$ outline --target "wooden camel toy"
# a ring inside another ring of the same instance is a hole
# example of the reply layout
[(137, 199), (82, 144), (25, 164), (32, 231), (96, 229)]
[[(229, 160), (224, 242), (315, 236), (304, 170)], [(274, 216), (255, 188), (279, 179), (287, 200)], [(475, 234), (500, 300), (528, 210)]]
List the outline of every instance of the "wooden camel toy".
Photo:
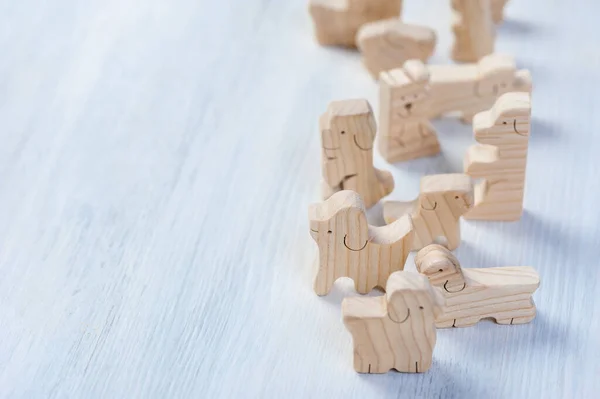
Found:
[(427, 371), (432, 363), (432, 356), (436, 341), (435, 317), (439, 312), (439, 300), (426, 278), (416, 273), (401, 271), (392, 274), (387, 281), (386, 295), (375, 297), (350, 297), (343, 300), (342, 306), (343, 322), (353, 337), (354, 351), (354, 368), (358, 373), (384, 373), (392, 369), (408, 373), (418, 373)]
[(438, 328), (471, 326), (485, 318), (493, 318), (499, 324), (523, 324), (535, 319), (536, 309), (532, 296), (540, 284), (539, 276), (534, 268), (526, 266), (462, 269), (456, 257), (445, 247), (433, 244), (426, 247), (419, 251), (415, 259), (417, 270), (428, 278), (430, 282), (445, 298), (445, 303), (440, 314), (436, 318), (436, 324)]
[(385, 223), (391, 223), (406, 214), (410, 214), (414, 225), (415, 231), (411, 250), (416, 251), (430, 244), (442, 241), (451, 249), (457, 248), (460, 243), (460, 224), (459, 219), (471, 208), (473, 201), (473, 187), (470, 177), (464, 174), (442, 174), (425, 176), (421, 180), (421, 187), (419, 197), (411, 202), (388, 201), (383, 204)]
[(325, 295), (329, 293), (335, 281), (341, 277), (349, 277), (354, 280), (355, 288), (359, 293), (366, 294), (376, 287), (384, 288), (390, 274), (399, 270), (403, 270), (410, 248), (413, 230), (412, 221), (408, 215), (389, 225), (378, 227), (368, 225), (362, 200), (355, 191), (345, 190), (334, 194), (327, 200), (321, 203), (313, 204), (309, 207), (310, 233), (319, 248), (318, 270), (314, 285), (314, 289), (317, 295)]

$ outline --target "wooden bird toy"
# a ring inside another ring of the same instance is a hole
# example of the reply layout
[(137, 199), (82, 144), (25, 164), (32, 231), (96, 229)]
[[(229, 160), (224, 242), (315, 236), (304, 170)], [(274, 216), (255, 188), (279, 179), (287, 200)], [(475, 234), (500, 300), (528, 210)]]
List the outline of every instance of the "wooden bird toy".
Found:
[(421, 179), (421, 187), (419, 197), (413, 201), (408, 202), (388, 201), (383, 204), (385, 223), (391, 223), (407, 214), (411, 215), (415, 231), (411, 250), (416, 251), (430, 244), (444, 242), (449, 249), (456, 249), (460, 243), (460, 224), (459, 219), (471, 208), (473, 201), (473, 187), (470, 177), (464, 174), (440, 174), (426, 176)]
[(488, 109), (492, 106), (499, 96), (507, 92), (531, 92), (531, 76), (528, 70), (517, 70), (513, 56), (497, 54), (492, 54), (481, 59), (478, 63), (462, 65), (429, 65), (431, 94), (432, 101), (428, 118), (434, 118), (449, 112), (461, 112), (463, 121), (470, 123), (475, 114)]
[(402, 67), (405, 61), (412, 59), (418, 59), (424, 62), (433, 54), (436, 42), (436, 36), (435, 31), (427, 27), (402, 23), (397, 17), (368, 23), (362, 26), (358, 33), (356, 42), (361, 53), (364, 65), (376, 80), (379, 76), (380, 72)]
[(329, 198), (333, 193), (348, 189), (359, 193), (368, 209), (393, 190), (394, 186), (393, 176), (389, 172), (376, 169), (373, 165), (373, 144), (376, 133), (376, 124), (370, 104), (364, 99), (358, 100), (348, 100), (331, 102), (326, 112), (321, 116), (319, 121), (322, 143), (322, 174), (323, 178), (322, 189), (323, 199)]
[(354, 348), (354, 368), (359, 373), (385, 373), (392, 369), (408, 373), (419, 373), (427, 371), (432, 363), (432, 356), (436, 341), (435, 317), (439, 312), (439, 304), (435, 293), (425, 277), (415, 273), (400, 271), (392, 274), (388, 280), (385, 295), (377, 297), (349, 297), (344, 299), (342, 305), (343, 322), (352, 336)]
[(475, 187), (475, 199), (473, 208), (464, 215), (465, 219), (511, 221), (520, 219), (523, 209), (525, 178), (531, 118), (531, 105), (529, 93), (506, 93), (499, 98), (491, 109), (480, 113), (475, 116), (473, 127), (476, 141), (481, 144), (474, 145), (469, 148), (464, 161), (464, 171), (474, 178), (485, 179)]
[(399, 19), (402, 6), (402, 0), (309, 0), (309, 11), (314, 23), (316, 39), (322, 45), (335, 45), (353, 48), (356, 46), (355, 39), (359, 28), (364, 24), (373, 21), (395, 17)]
[(475, 62), (485, 56), (494, 52), (495, 28), (492, 18), (491, 0), (452, 0), (452, 7), (454, 11), (454, 19), (452, 27), (455, 38), (454, 45), (452, 51), (452, 57), (455, 61), (462, 62)]
[(360, 293), (366, 294), (376, 287), (384, 288), (390, 274), (403, 268), (410, 249), (412, 238), (413, 228), (410, 216), (406, 216), (389, 225), (378, 227), (368, 225), (363, 204), (359, 195), (353, 191), (346, 190), (336, 193), (323, 203), (312, 204), (309, 208), (310, 233), (319, 248), (318, 270), (314, 285), (314, 289), (318, 296), (328, 294), (335, 281), (341, 277), (353, 278), (356, 290)]
[(427, 68), (420, 60), (408, 60), (402, 68), (380, 73), (380, 136), (378, 142), (380, 153), (389, 162), (395, 162), (404, 161), (421, 157), (436, 155), (440, 152), (440, 148), (435, 129), (429, 121), (431, 98), (429, 86), (429, 73)]
[(482, 319), (487, 318), (493, 318), (499, 324), (523, 324), (535, 319), (536, 309), (532, 296), (540, 284), (539, 276), (534, 268), (526, 266), (462, 269), (457, 259), (449, 250), (442, 246), (433, 244), (426, 247), (419, 251), (415, 259), (417, 270), (428, 278), (430, 282), (445, 299), (445, 303), (440, 314), (436, 318), (436, 324), (439, 328), (472, 326)]

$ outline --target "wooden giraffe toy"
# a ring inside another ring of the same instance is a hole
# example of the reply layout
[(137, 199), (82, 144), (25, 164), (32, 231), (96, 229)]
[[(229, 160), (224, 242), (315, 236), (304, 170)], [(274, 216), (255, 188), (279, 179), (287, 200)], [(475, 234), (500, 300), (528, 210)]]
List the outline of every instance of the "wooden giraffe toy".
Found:
[(376, 124), (370, 104), (364, 99), (331, 102), (326, 112), (321, 116), (319, 121), (322, 143), (322, 175), (324, 180), (322, 186), (323, 199), (329, 198), (333, 193), (348, 189), (359, 193), (368, 209), (394, 189), (393, 177), (390, 172), (379, 170), (373, 166), (373, 144), (376, 133)]
[(405, 62), (410, 59), (418, 59), (424, 62), (433, 54), (436, 42), (436, 36), (435, 31), (428, 27), (406, 24), (396, 18), (367, 23), (362, 26), (357, 35), (357, 45), (362, 55), (364, 65), (376, 80), (379, 76), (380, 72), (402, 67)]
[(380, 76), (380, 136), (378, 142), (380, 153), (389, 162), (405, 161), (416, 158), (435, 155), (441, 152), (435, 129), (427, 118), (430, 113), (431, 97), (429, 86), (429, 73), (426, 66), (420, 60), (410, 60), (404, 63), (403, 68), (382, 72)]
[(475, 200), (473, 208), (464, 215), (465, 219), (512, 221), (520, 219), (523, 209), (525, 178), (531, 118), (531, 108), (530, 97), (528, 93), (506, 93), (500, 97), (491, 109), (480, 113), (475, 116), (473, 127), (476, 141), (480, 144), (471, 146), (468, 150), (464, 162), (464, 171), (472, 177), (485, 179), (475, 187)]
[(378, 20), (396, 17), (399, 19), (402, 7), (402, 0), (309, 0), (309, 11), (314, 23), (316, 39), (322, 45), (335, 45), (353, 48), (355, 47), (356, 34), (361, 26), (366, 23)]
[(440, 245), (432, 244), (419, 251), (415, 259), (417, 270), (428, 278), (430, 282), (445, 299), (445, 303), (440, 314), (436, 318), (436, 324), (439, 328), (472, 326), (482, 319), (487, 318), (493, 318), (499, 324), (523, 324), (535, 319), (536, 309), (532, 296), (540, 284), (539, 276), (535, 269), (527, 266), (462, 269), (456, 257), (446, 248)]
[(462, 62), (475, 62), (494, 51), (495, 29), (492, 18), (492, 13), (491, 0), (452, 0), (452, 7), (454, 11), (454, 20), (452, 28), (455, 36), (455, 40), (452, 52), (452, 57), (455, 61)]
[(317, 274), (313, 288), (318, 295), (325, 295), (329, 293), (335, 281), (341, 277), (349, 277), (354, 280), (355, 288), (359, 293), (366, 294), (376, 287), (384, 288), (390, 274), (403, 268), (410, 249), (413, 231), (412, 221), (408, 215), (387, 226), (377, 227), (368, 225), (362, 200), (355, 191), (345, 190), (336, 193), (323, 203), (312, 204), (309, 208), (310, 234), (317, 244), (319, 251)]
[(463, 121), (470, 123), (476, 113), (489, 109), (495, 102), (499, 96), (507, 92), (531, 92), (531, 76), (528, 70), (517, 70), (514, 57), (500, 54), (492, 54), (481, 59), (478, 63), (462, 65), (429, 65), (431, 94), (432, 100), (428, 118), (434, 118), (449, 112), (461, 112)]
[(426, 176), (421, 179), (421, 187), (419, 197), (412, 202), (386, 201), (383, 206), (385, 223), (392, 223), (404, 215), (410, 214), (412, 219), (415, 231), (411, 250), (416, 251), (428, 245), (443, 240), (449, 249), (456, 249), (460, 243), (460, 217), (471, 208), (473, 201), (473, 187), (470, 177), (464, 174), (440, 174)]
[(358, 373), (385, 373), (392, 369), (408, 373), (419, 373), (427, 371), (432, 363), (432, 356), (436, 341), (435, 317), (439, 312), (439, 300), (426, 278), (416, 273), (401, 271), (392, 274), (388, 280), (385, 295), (376, 297), (347, 297), (342, 302), (343, 321), (352, 336), (354, 348), (354, 368)]

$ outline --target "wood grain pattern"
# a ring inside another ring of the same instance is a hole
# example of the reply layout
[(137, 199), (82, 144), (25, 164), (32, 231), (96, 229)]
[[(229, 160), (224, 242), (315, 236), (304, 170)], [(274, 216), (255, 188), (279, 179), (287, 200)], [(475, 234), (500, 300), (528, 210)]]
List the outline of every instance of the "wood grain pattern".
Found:
[(540, 281), (539, 276), (535, 269), (527, 266), (509, 267), (475, 268), (463, 269), (455, 256), (445, 247), (434, 244), (421, 249), (414, 260), (418, 271), (426, 276), (430, 282), (444, 298), (444, 304), (435, 321), (438, 328), (459, 327), (471, 326), (485, 318), (492, 318), (499, 324), (508, 324), (512, 325), (530, 323), (535, 317), (537, 311), (531, 295), (539, 288)]
[(459, 220), (473, 205), (473, 185), (468, 175), (462, 174), (442, 174), (425, 176), (421, 180), (420, 194), (416, 200), (408, 202), (392, 201), (383, 202), (385, 223), (392, 223), (405, 215), (410, 215), (414, 226), (414, 232), (411, 250), (416, 251), (432, 243), (441, 242), (451, 250), (456, 249), (460, 243), (460, 224)]
[(392, 369), (407, 373), (419, 373), (427, 371), (431, 366), (436, 337), (435, 315), (439, 313), (439, 304), (427, 278), (415, 273), (398, 271), (392, 274), (388, 280), (385, 296), (365, 298), (354, 297), (344, 299), (342, 306), (343, 322), (352, 335), (354, 350), (354, 369), (362, 373), (384, 373)]
[(349, 277), (353, 279), (356, 291), (365, 295), (376, 287), (384, 289), (390, 274), (399, 270), (403, 270), (413, 238), (413, 226), (409, 214), (388, 226), (376, 227), (368, 224), (363, 203), (359, 195), (355, 191), (345, 190), (336, 193), (323, 203), (312, 204), (309, 208), (310, 234), (317, 244), (319, 255), (316, 261), (317, 271), (313, 288), (318, 295), (325, 295), (329, 293), (335, 281), (342, 277)]
[(455, 38), (452, 50), (452, 57), (455, 61), (462, 62), (476, 62), (485, 56), (494, 53), (495, 31), (492, 16), (492, 11), (491, 0), (452, 0), (452, 6), (455, 12), (452, 26), (452, 30)]

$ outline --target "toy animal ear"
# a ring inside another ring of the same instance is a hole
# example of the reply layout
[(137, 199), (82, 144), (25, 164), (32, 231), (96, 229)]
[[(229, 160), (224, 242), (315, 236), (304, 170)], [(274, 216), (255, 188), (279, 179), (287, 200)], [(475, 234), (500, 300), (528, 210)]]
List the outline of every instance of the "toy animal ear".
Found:
[(354, 142), (360, 149), (364, 150), (368, 150), (372, 149), (376, 133), (376, 124), (375, 119), (372, 112), (367, 115), (361, 115), (357, 121), (356, 126), (356, 131), (349, 133), (354, 136), (353, 138)]
[(388, 299), (388, 312), (389, 318), (393, 321), (397, 323), (402, 323), (408, 320), (410, 316), (410, 308), (407, 302), (408, 296), (404, 293), (399, 290), (392, 293)]

